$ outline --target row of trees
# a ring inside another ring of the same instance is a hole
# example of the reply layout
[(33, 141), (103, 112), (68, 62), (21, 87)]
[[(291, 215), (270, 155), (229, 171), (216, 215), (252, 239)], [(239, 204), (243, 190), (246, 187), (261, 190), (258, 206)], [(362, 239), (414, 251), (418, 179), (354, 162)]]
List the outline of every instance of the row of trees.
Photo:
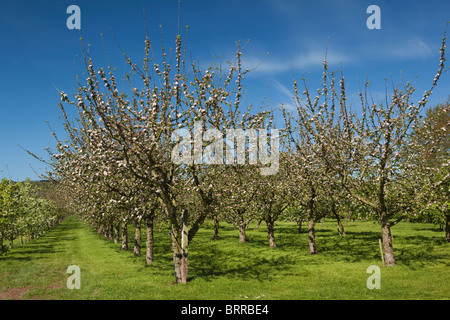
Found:
[[(408, 83), (401, 89), (394, 85), (391, 101), (371, 102), (369, 82), (360, 94), (361, 104), (355, 111), (347, 103), (344, 75), (328, 71), (328, 63), (324, 61), (322, 83), (316, 95), (305, 85), (301, 94), (296, 79), (292, 91), (298, 109), (291, 113), (281, 107), (285, 126), (281, 131), (282, 152), (276, 153), (278, 149), (274, 121), (275, 113), (260, 108), (256, 111), (242, 104), (244, 76), (250, 71), (242, 69), (241, 48), (238, 42), (235, 61), (228, 64), (226, 73), (222, 65), (201, 70), (196, 62), (187, 63), (180, 36), (176, 37), (175, 48), (170, 61), (163, 46), (160, 64), (154, 62), (149, 36), (145, 41), (143, 63), (139, 66), (123, 53), (130, 70), (123, 80), (129, 87), (120, 91), (111, 66), (97, 68), (84, 48), (85, 82), (78, 82), (78, 89), (73, 98), (61, 91), (61, 106), (67, 138), (61, 139), (53, 132), (57, 142), (57, 151), (51, 153), (49, 178), (69, 187), (74, 195), (74, 203), (80, 215), (99, 229), (105, 236), (118, 242), (121, 229), (123, 249), (127, 249), (127, 224), (133, 220), (136, 228), (134, 253), (140, 254), (140, 228), (143, 221), (147, 228), (147, 264), (153, 261), (153, 230), (155, 221), (167, 221), (172, 241), (175, 283), (186, 283), (188, 272), (188, 246), (207, 217), (214, 222), (216, 239), (219, 221), (223, 220), (233, 223), (239, 230), (239, 241), (246, 241), (245, 228), (252, 219), (266, 222), (270, 247), (276, 247), (274, 225), (281, 215), (293, 214), (299, 222), (307, 220), (310, 254), (317, 254), (314, 225), (325, 212), (337, 220), (340, 234), (346, 235), (340, 218), (362, 212), (376, 218), (380, 222), (387, 266), (395, 265), (391, 227), (403, 219), (412, 217), (419, 212), (433, 210), (448, 220), (448, 145), (442, 132), (448, 128), (449, 104), (434, 109), (437, 117), (430, 115), (424, 123), (421, 117), (429, 97), (444, 69), (445, 34), (441, 45), (441, 57), (436, 77), (417, 105), (412, 103), (413, 87)], [(250, 137), (241, 146), (249, 162), (227, 153), (226, 145), (235, 145), (234, 140), (199, 134), (212, 128), (224, 134), (228, 130), (241, 130)], [(216, 156), (218, 145), (222, 146), (228, 165), (208, 164), (208, 160), (202, 157), (202, 150), (213, 150)], [(251, 141), (259, 141), (261, 157), (261, 144), (271, 143), (266, 155), (272, 155), (272, 163), (251, 162), (258, 149)], [(185, 141), (184, 151), (179, 149), (179, 128), (187, 130), (196, 142)], [(273, 166), (275, 154), (278, 170), (276, 174), (264, 176), (258, 166)], [(187, 154), (189, 161), (173, 161)], [(257, 130), (257, 138), (249, 135), (250, 129)], [(267, 136), (260, 133), (264, 129), (272, 129)], [(446, 120), (437, 126), (436, 117)]]
[(42, 235), (59, 221), (60, 217), (58, 210), (52, 201), (39, 197), (37, 188), (33, 186), (32, 182), (29, 180), (22, 182), (16, 182), (6, 179), (2, 179), (0, 186), (0, 254), (4, 252), (7, 246), (3, 244), (4, 239), (9, 241), (9, 248), (12, 248), (14, 239), (20, 238), (22, 245), (25, 237), (29, 240), (36, 238)]

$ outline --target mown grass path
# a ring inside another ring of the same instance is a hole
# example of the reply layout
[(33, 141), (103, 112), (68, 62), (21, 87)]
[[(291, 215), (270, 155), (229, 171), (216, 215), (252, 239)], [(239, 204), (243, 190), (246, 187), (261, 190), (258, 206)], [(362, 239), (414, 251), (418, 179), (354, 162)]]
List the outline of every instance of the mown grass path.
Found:
[[(450, 247), (444, 240), (442, 232), (435, 230), (432, 225), (407, 223), (400, 224), (393, 229), (397, 266), (390, 268), (381, 268), (381, 289), (369, 290), (366, 285), (369, 276), (366, 272), (368, 265), (381, 265), (378, 244), (380, 227), (372, 222), (351, 222), (346, 229), (347, 237), (343, 238), (338, 235), (333, 220), (317, 225), (317, 243), (319, 254), (314, 256), (308, 254), (306, 233), (297, 234), (294, 224), (280, 223), (276, 229), (277, 248), (269, 248), (264, 226), (257, 230), (249, 229), (247, 234), (250, 242), (239, 244), (237, 231), (230, 225), (220, 227), (220, 240), (211, 241), (212, 228), (203, 227), (190, 246), (189, 261), (189, 282), (184, 285), (174, 285), (170, 238), (165, 230), (161, 232), (155, 231), (155, 261), (149, 266), (145, 266), (145, 246), (140, 257), (134, 257), (132, 251), (122, 251), (119, 244), (108, 242), (74, 217), (69, 218), (42, 237), (10, 250), (8, 254), (0, 257), (0, 299), (211, 299), (383, 299), (450, 299)], [(69, 265), (78, 265), (81, 271), (81, 289), (70, 290), (65, 286), (69, 275), (66, 271)], [(145, 229), (142, 240), (145, 245)], [(130, 236), (130, 250), (133, 240)], [(129, 235), (133, 234), (131, 225)]]

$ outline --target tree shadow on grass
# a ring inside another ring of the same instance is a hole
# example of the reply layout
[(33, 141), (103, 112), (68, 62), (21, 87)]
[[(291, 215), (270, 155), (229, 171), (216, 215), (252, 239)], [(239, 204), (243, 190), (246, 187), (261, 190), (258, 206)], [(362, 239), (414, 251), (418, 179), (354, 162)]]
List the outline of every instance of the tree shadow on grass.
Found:
[(28, 255), (36, 255), (47, 254), (57, 252), (63, 252), (60, 250), (55, 250), (54, 246), (50, 244), (38, 244), (40, 245), (22, 247), (17, 250), (16, 252), (12, 252), (13, 254)]
[[(378, 240), (380, 236), (380, 232), (370, 231), (356, 231), (346, 230), (346, 237), (340, 236), (337, 230), (329, 229), (321, 229), (317, 228), (315, 233), (317, 250), (319, 255), (325, 254), (331, 257), (334, 257), (340, 261), (344, 261), (355, 262), (363, 260), (371, 260), (375, 257), (379, 256), (378, 245)], [(304, 253), (309, 253), (308, 235), (306, 230), (299, 234), (295, 228), (280, 228), (279, 232), (275, 234), (278, 250), (282, 250), (287, 252), (298, 251)]]
[(420, 246), (439, 246), (444, 245), (447, 243), (444, 237), (435, 236), (431, 236), (425, 237), (427, 236), (414, 235), (416, 236), (405, 236), (401, 237), (402, 241), (406, 242), (404, 243), (412, 244)]
[[(188, 282), (200, 278), (205, 281), (209, 282), (220, 277), (225, 277), (231, 279), (247, 280), (254, 279), (261, 281), (269, 280), (278, 273), (290, 268), (298, 262), (292, 255), (286, 254), (277, 254), (271, 255), (270, 251), (275, 249), (268, 248), (268, 243), (260, 239), (253, 239), (246, 243), (238, 243), (238, 236), (228, 235), (222, 235), (220, 239), (213, 241), (209, 239), (205, 242), (202, 237), (189, 246), (189, 271)], [(155, 241), (155, 259), (150, 265), (146, 265), (143, 270), (150, 270), (155, 274), (166, 275), (170, 272), (173, 272), (173, 259), (170, 241)], [(143, 248), (140, 257), (133, 257), (132, 250), (129, 250), (130, 258), (140, 259), (145, 266), (145, 248)]]
[(404, 237), (409, 245), (409, 246), (397, 249), (396, 261), (400, 264), (405, 265), (413, 269), (419, 269), (431, 264), (445, 264), (446, 266), (450, 266), (449, 253), (443, 253), (447, 249), (445, 239), (441, 239), (419, 236), (413, 237), (407, 236), (409, 237)]
[(433, 225), (428, 228), (422, 226), (414, 228), (415, 231), (426, 231), (438, 233), (444, 233), (444, 230), (438, 227), (440, 226), (437, 225)]
[(197, 278), (201, 278), (207, 281), (211, 281), (215, 278), (224, 276), (230, 279), (266, 281), (271, 279), (278, 273), (288, 269), (296, 263), (295, 257), (288, 255), (252, 255), (246, 254), (236, 255), (236, 253), (229, 255), (225, 252), (215, 247), (211, 247), (206, 251), (192, 254), (192, 258), (189, 263), (190, 271), (190, 275), (189, 280), (191, 281)]
[[(232, 228), (223, 228), (219, 234), (219, 240), (211, 241), (212, 232), (200, 233), (189, 247), (189, 273), (188, 282), (199, 278), (208, 282), (221, 277), (232, 279), (265, 281), (270, 280), (278, 273), (288, 271), (299, 263), (299, 258), (308, 256), (308, 242), (307, 233), (298, 234), (295, 226), (281, 226), (277, 228), (275, 235), (278, 248), (270, 249), (266, 230), (263, 226), (257, 230), (249, 229), (247, 234), (249, 242), (243, 244), (239, 243), (237, 231)], [(325, 225), (324, 228), (317, 228), (316, 233), (318, 255), (325, 259), (308, 259), (301, 262), (311, 264), (341, 262), (381, 261), (379, 246), (381, 232), (377, 229), (373, 231), (363, 231), (346, 229), (347, 236), (342, 238), (334, 228)], [(173, 274), (173, 266), (171, 240), (167, 232), (159, 232), (155, 230), (154, 250), (155, 260), (151, 265), (145, 265), (145, 232), (142, 236), (141, 256), (133, 257), (133, 233), (129, 231), (129, 249), (126, 253), (130, 259), (137, 259), (146, 267), (139, 271), (163, 275)], [(446, 262), (442, 257), (430, 253), (430, 249), (422, 246), (423, 250), (416, 252), (412, 247), (403, 248), (405, 244), (419, 244), (423, 242), (428, 242), (436, 237), (408, 236), (394, 236), (394, 251), (398, 263), (414, 268), (422, 267), (417, 261)], [(116, 244), (117, 250), (121, 251), (120, 244)], [(402, 243), (397, 248), (396, 243)], [(105, 242), (109, 241), (103, 238)]]
[(60, 224), (40, 237), (32, 240), (22, 245), (15, 246), (14, 248), (8, 250), (4, 255), (0, 256), (0, 260), (8, 260), (29, 261), (44, 258), (43, 255), (55, 253), (64, 251), (59, 249), (61, 246), (61, 242), (66, 241), (73, 241), (76, 237), (69, 232), (74, 228), (71, 224)]
[[(380, 232), (372, 231), (348, 231), (346, 237), (330, 236), (323, 234), (317, 234), (317, 245), (319, 254), (324, 254), (336, 261), (356, 262), (376, 260), (381, 260), (381, 256), (379, 244), (379, 240), (381, 236)], [(394, 235), (393, 248), (394, 246), (394, 254), (397, 264), (405, 265), (415, 269), (423, 267), (427, 264), (444, 263), (449, 265), (448, 259), (443, 255), (436, 252), (435, 248), (445, 244), (445, 239), (417, 235), (413, 236)]]

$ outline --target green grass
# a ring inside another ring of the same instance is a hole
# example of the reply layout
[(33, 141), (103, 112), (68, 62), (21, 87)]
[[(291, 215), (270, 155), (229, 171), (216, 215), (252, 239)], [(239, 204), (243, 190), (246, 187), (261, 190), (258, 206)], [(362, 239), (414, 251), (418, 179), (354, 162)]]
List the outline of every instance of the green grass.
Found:
[[(337, 234), (335, 222), (330, 220), (318, 225), (316, 231), (318, 255), (311, 256), (308, 252), (307, 233), (297, 234), (295, 225), (288, 223), (278, 223), (275, 235), (278, 247), (269, 249), (266, 231), (263, 225), (256, 231), (252, 225), (247, 232), (249, 243), (238, 243), (238, 231), (225, 223), (219, 230), (220, 240), (212, 241), (212, 226), (202, 228), (190, 245), (189, 260), (189, 280), (187, 284), (173, 285), (174, 280), (170, 239), (166, 231), (155, 230), (155, 262), (149, 266), (145, 266), (145, 246), (140, 257), (134, 257), (132, 251), (133, 231), (130, 225), (130, 251), (122, 251), (119, 244), (108, 242), (74, 217), (69, 218), (42, 237), (11, 250), (0, 258), (0, 298), (5, 299), (194, 299), (297, 299), (449, 299), (450, 287), (450, 246), (445, 241), (443, 233), (434, 229), (431, 224), (401, 223), (392, 229), (397, 265), (391, 268), (381, 268), (381, 289), (369, 290), (365, 284), (369, 275), (365, 272), (369, 265), (381, 265), (378, 243), (381, 234), (379, 225), (369, 221), (350, 222), (346, 229), (347, 237), (343, 238)], [(69, 265), (78, 265), (81, 270), (81, 290), (68, 290), (65, 284), (70, 275), (65, 272)], [(143, 230), (143, 244), (145, 244), (145, 230)]]

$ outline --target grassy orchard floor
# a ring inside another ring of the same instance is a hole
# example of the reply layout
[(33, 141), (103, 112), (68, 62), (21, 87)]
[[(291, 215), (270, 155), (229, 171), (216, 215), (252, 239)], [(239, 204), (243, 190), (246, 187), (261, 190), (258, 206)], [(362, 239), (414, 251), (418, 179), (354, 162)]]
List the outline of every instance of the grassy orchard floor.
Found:
[[(308, 252), (307, 233), (298, 234), (294, 224), (278, 223), (275, 235), (278, 247), (273, 249), (269, 248), (264, 224), (257, 230), (249, 227), (247, 235), (250, 241), (244, 244), (238, 243), (238, 231), (228, 224), (220, 228), (220, 240), (211, 241), (212, 227), (201, 229), (190, 246), (189, 261), (189, 283), (182, 285), (172, 285), (174, 280), (170, 239), (166, 231), (155, 230), (155, 262), (149, 266), (145, 266), (145, 247), (140, 257), (133, 257), (133, 226), (130, 226), (130, 251), (122, 251), (119, 244), (108, 242), (74, 217), (69, 217), (65, 221), (42, 237), (22, 246), (18, 245), (0, 258), (0, 299), (218, 299), (436, 299), (450, 299), (450, 247), (444, 240), (444, 234), (427, 224), (401, 223), (393, 228), (397, 266), (390, 268), (381, 268), (381, 289), (368, 290), (366, 286), (368, 265), (381, 265), (378, 242), (381, 233), (379, 225), (370, 221), (349, 223), (346, 229), (347, 238), (338, 237), (334, 220), (327, 221), (322, 225), (318, 222), (316, 234), (319, 254), (312, 257)], [(65, 283), (70, 275), (65, 271), (69, 265), (78, 265), (81, 270), (81, 290), (68, 290)], [(145, 229), (142, 240), (145, 245)]]

